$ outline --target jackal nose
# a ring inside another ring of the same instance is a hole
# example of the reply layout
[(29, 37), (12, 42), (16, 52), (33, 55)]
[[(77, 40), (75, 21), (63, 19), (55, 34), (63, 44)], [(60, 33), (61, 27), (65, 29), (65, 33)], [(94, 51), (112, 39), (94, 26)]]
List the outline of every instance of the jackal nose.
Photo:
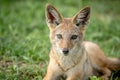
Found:
[(70, 51), (66, 48), (65, 49), (64, 47), (63, 52), (66, 56), (69, 52)]

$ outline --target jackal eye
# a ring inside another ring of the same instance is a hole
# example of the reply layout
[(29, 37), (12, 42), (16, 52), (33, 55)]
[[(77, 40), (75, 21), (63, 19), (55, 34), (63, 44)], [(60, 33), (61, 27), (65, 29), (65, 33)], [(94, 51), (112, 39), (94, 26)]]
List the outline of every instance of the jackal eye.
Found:
[(61, 34), (57, 34), (57, 38), (60, 39), (62, 39), (62, 35)]
[(77, 39), (78, 35), (72, 35), (71, 38), (73, 40)]

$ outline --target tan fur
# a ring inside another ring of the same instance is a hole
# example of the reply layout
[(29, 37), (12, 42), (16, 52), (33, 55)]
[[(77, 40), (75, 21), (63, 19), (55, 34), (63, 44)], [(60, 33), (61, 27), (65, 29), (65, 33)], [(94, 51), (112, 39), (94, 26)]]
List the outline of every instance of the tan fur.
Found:
[[(67, 80), (88, 80), (90, 76), (94, 75), (97, 76), (101, 76), (104, 80), (108, 80), (108, 78), (111, 74), (111, 70), (113, 70), (120, 69), (120, 60), (115, 58), (113, 60), (113, 58), (111, 59), (106, 57), (103, 52), (99, 47), (99, 46), (94, 43), (87, 41), (83, 41), (85, 33), (86, 27), (86, 25), (89, 19), (90, 15), (90, 8), (88, 7), (84, 8), (73, 17), (71, 18), (63, 18), (61, 14), (53, 6), (49, 4), (47, 4), (46, 7), (46, 21), (48, 26), (50, 30), (50, 39), (52, 46), (49, 57), (50, 57), (50, 61), (48, 66), (47, 73), (43, 80), (62, 80), (60, 79)], [(67, 50), (68, 52), (63, 52)]]

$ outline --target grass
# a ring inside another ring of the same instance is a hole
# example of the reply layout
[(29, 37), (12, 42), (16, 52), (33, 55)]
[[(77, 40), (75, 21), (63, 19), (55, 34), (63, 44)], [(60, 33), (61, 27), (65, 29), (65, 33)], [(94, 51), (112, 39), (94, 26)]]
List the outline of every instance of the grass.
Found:
[[(120, 8), (119, 10), (120, 4), (119, 6), (120, 1), (118, 0), (113, 1), (109, 0), (100, 0), (102, 1), (96, 0), (78, 0), (74, 1), (66, 0), (58, 0), (60, 1), (52, 0), (4, 0), (0, 0), (0, 80), (42, 80), (42, 79), (45, 74), (47, 65), (49, 60), (48, 55), (50, 48), (51, 45), (49, 39), (49, 31), (47, 26), (45, 22), (45, 4), (49, 2), (50, 3), (57, 7), (58, 10), (66, 17), (70, 17), (72, 16), (85, 6), (90, 6), (92, 10), (90, 22), (87, 29), (85, 40), (89, 40), (99, 44), (104, 51), (107, 56), (114, 57), (120, 57), (120, 26), (119, 28), (120, 22)], [(96, 80), (100, 80), (94, 77), (91, 79)]]

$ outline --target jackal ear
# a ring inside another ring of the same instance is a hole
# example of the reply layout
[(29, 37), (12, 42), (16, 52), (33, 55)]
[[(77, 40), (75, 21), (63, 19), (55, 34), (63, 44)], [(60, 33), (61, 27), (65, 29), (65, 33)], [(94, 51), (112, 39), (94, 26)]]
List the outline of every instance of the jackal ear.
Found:
[(85, 26), (87, 24), (90, 17), (90, 7), (85, 7), (85, 8), (81, 10), (74, 16), (73, 21), (75, 25), (79, 27), (80, 26)]
[(46, 4), (46, 22), (49, 24), (53, 24), (55, 26), (59, 25), (62, 21), (62, 16), (61, 15), (55, 7), (50, 4)]

